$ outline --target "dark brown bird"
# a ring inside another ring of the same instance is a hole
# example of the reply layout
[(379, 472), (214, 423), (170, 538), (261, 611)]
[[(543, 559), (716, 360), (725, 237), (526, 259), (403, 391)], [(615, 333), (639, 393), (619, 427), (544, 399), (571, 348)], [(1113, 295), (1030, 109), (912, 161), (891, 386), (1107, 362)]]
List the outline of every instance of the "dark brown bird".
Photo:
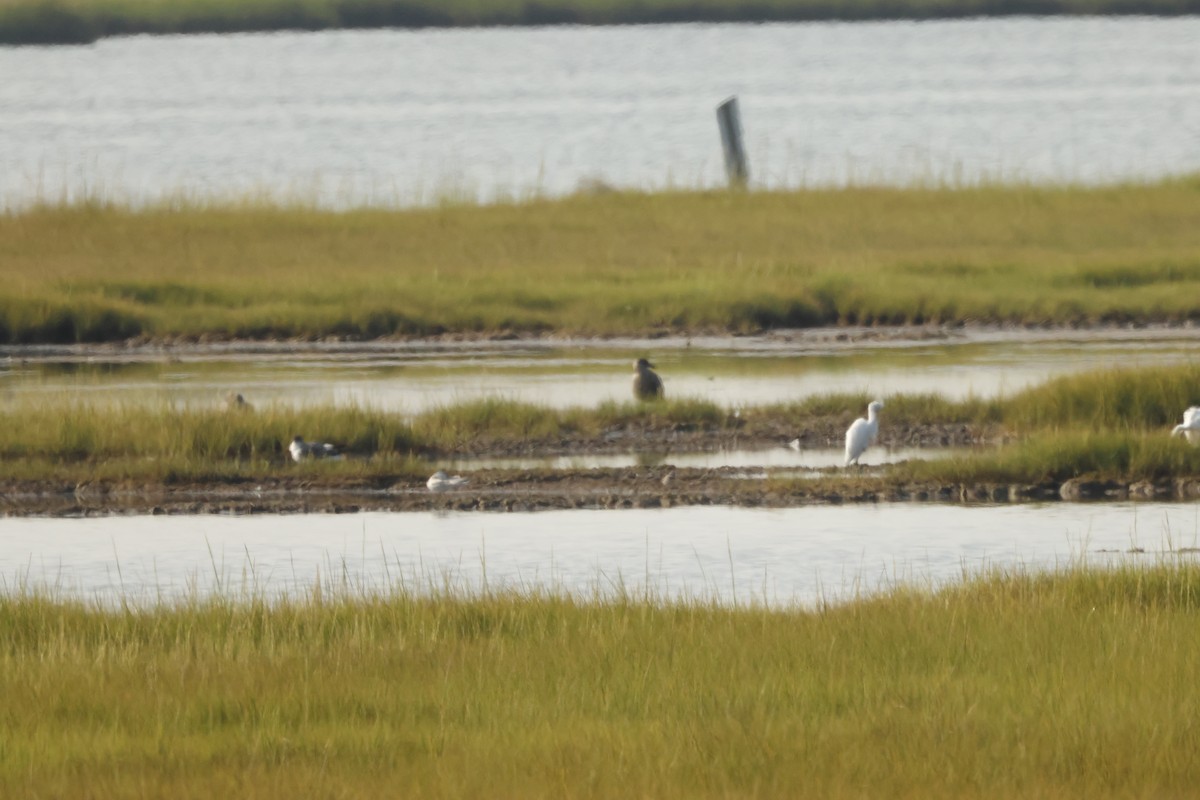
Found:
[(635, 399), (642, 401), (660, 400), (665, 396), (662, 379), (653, 371), (653, 366), (646, 358), (639, 358), (635, 363), (635, 372), (633, 376), (633, 391)]

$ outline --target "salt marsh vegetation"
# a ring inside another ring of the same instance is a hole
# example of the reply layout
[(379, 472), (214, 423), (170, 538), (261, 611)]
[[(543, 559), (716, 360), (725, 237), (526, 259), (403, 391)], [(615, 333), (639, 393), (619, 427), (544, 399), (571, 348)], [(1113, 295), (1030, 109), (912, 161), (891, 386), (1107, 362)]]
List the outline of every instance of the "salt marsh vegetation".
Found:
[(1085, 324), (1193, 321), (1200, 284), (1200, 181), (1187, 177), (1150, 184), (1092, 188), (1003, 185), (961, 188), (868, 188), (738, 193), (716, 192), (618, 193), (480, 206), (334, 212), (299, 206), (181, 204), (135, 210), (99, 200), (72, 206), (51, 205), (0, 215), (0, 247), (7, 278), (0, 290), (0, 343), (98, 342), (137, 339), (369, 338), (540, 333), (607, 335), (734, 333), (819, 325), (930, 323)]
[[(637, 451), (675, 440), (701, 449), (734, 440), (756, 447), (782, 446), (799, 432), (834, 445), (869, 398), (860, 394), (820, 396), (793, 403), (730, 410), (707, 401), (680, 398), (649, 405), (630, 402), (558, 409), (494, 398), (441, 407), (411, 417), (368, 407), (268, 405), (260, 408), (182, 407), (156, 403), (89, 404), (65, 397), (60, 402), (10, 403), (0, 411), (0, 477), (12, 480), (211, 481), (300, 474), (336, 478), (405, 480), (428, 477), (430, 458), (450, 454), (589, 452), (617, 433), (620, 447)], [(1007, 397), (954, 401), (935, 395), (898, 395), (886, 397), (888, 414), (880, 432), (885, 442), (899, 431), (935, 442), (948, 430), (965, 441), (988, 441), (991, 446), (960, 457), (887, 466), (882, 481), (1012, 481), (1032, 483), (1090, 475), (1132, 480), (1153, 480), (1200, 475), (1200, 449), (1169, 433), (1182, 409), (1195, 404), (1200, 367), (1182, 366), (1102, 371), (1060, 378)], [(295, 435), (332, 442), (347, 455), (346, 461), (295, 465), (285, 449)]]
[(519, 590), (429, 595), (331, 585), (291, 599), (234, 596), (108, 607), (15, 588), (0, 596), (0, 688), (7, 700), (0, 724), (0, 790), (6, 795), (223, 796), (231, 791), (267, 798), (317, 794), (488, 797), (653, 795), (663, 797), (859, 797), (869, 795), (940, 797), (1110, 797), (1187, 795), (1200, 777), (1194, 679), (1200, 667), (1200, 638), (1196, 634), (1198, 567), (1184, 556), (1153, 563), (1094, 567), (1082, 562), (1049, 574), (1008, 568), (967, 576), (956, 586), (900, 586), (842, 604), (803, 609), (721, 605), (700, 597), (669, 602), (617, 589), (588, 598)]

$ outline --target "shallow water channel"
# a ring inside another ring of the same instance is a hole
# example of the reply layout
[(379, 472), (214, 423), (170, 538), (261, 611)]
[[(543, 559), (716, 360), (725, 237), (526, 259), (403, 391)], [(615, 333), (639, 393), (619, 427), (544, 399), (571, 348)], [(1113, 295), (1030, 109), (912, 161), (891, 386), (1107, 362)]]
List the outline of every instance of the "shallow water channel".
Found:
[(604, 595), (622, 588), (663, 598), (702, 598), (727, 603), (809, 604), (847, 599), (906, 582), (939, 585), (991, 567), (1051, 569), (1072, 564), (1190, 557), (1200, 542), (1200, 504), (1078, 504), (1056, 503), (1043, 505), (975, 506), (892, 504), (762, 510), (721, 507), (496, 514), (432, 513), (269, 516), (143, 516), (59, 519), (17, 518), (0, 520), (0, 572), (5, 588), (47, 587), (60, 593), (108, 602), (121, 598), (142, 603), (219, 592), (232, 596), (254, 593), (268, 597), (309, 590), (316, 584), (355, 591), (401, 585), (416, 590), (447, 588), (462, 592), (509, 587)]
[(61, 400), (95, 403), (147, 402), (205, 406), (219, 404), (228, 392), (240, 392), (254, 405), (361, 405), (408, 414), (492, 396), (559, 408), (630, 400), (631, 360), (649, 355), (664, 378), (668, 397), (705, 399), (730, 408), (787, 402), (825, 393), (858, 392), (879, 396), (897, 393), (937, 393), (952, 399), (1005, 395), (1059, 375), (1129, 364), (1141, 366), (1196, 362), (1200, 328), (1087, 329), (1081, 331), (978, 328), (839, 329), (782, 332), (764, 336), (611, 340), (531, 340), (484, 342), (395, 342), (312, 344), (294, 343), (132, 348), (88, 347), (0, 348), (0, 405)]

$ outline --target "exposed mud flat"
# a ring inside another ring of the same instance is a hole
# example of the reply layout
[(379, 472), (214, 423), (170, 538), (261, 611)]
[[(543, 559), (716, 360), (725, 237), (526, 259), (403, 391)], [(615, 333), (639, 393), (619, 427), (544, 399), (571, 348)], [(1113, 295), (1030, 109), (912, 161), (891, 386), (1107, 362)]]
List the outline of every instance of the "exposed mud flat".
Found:
[(823, 470), (808, 478), (743, 468), (693, 469), (667, 467), (530, 471), (482, 470), (468, 474), (467, 485), (441, 492), (428, 491), (422, 480), (381, 476), (370, 479), (277, 478), (220, 483), (153, 484), (10, 482), (0, 487), (0, 513), (10, 516), (80, 516), (126, 514), (239, 514), (350, 513), (362, 511), (481, 511), (508, 512), (562, 509), (616, 509), (714, 505), (775, 508), (852, 503), (925, 502), (982, 504), (1069, 501), (1180, 500), (1200, 498), (1200, 480), (1192, 478), (1152, 482), (1080, 480), (1034, 484), (919, 484), (895, 482), (868, 470), (850, 477)]
[[(632, 452), (663, 453), (683, 453), (743, 449), (764, 449), (789, 445), (793, 441), (803, 448), (842, 447), (848, 417), (811, 417), (793, 422), (777, 418), (759, 418), (748, 424), (730, 418), (721, 429), (709, 429), (689, 423), (661, 425), (635, 423), (609, 428), (598, 438), (580, 434), (543, 439), (476, 441), (454, 451), (440, 454), (495, 457), (525, 455), (535, 456), (596, 455)], [(889, 423), (880, 433), (876, 444), (885, 447), (963, 447), (998, 443), (1004, 440), (1004, 432), (998, 427), (969, 425), (964, 423), (938, 424)]]
[[(465, 471), (466, 485), (442, 492), (429, 491), (424, 478), (398, 474), (358, 477), (308, 470), (303, 474), (198, 482), (122, 481), (9, 481), (0, 485), (0, 514), (11, 516), (79, 516), (121, 514), (216, 514), (347, 513), (363, 511), (530, 511), (560, 509), (616, 509), (711, 505), (778, 508), (825, 504), (913, 501), (922, 502), (989, 503), (1147, 499), (1184, 499), (1200, 497), (1200, 479), (1156, 483), (1082, 480), (1036, 484), (918, 484), (896, 481), (878, 466), (860, 470), (767, 468), (755, 466), (704, 468), (674, 467), (669, 453), (715, 452), (723, 448), (781, 447), (787, 435), (796, 434), (803, 447), (838, 446), (842, 435), (840, 422), (833, 419), (809, 420), (803, 430), (791, 431), (781, 420), (755, 426), (754, 431), (693, 429), (687, 426), (613, 428), (598, 438), (558, 438), (542, 441), (474, 443), (453, 454), (492, 457), (510, 455), (594, 455), (612, 453), (665, 453), (664, 463), (648, 466), (553, 469), (481, 469)], [(960, 424), (900, 425), (881, 430), (878, 447), (917, 446), (929, 448), (976, 446), (996, 443), (1003, 434), (997, 430)]]
[[(940, 487), (884, 488), (882, 478), (867, 468), (848, 479), (841, 470), (775, 469), (753, 466), (699, 469), (672, 467), (670, 455), (786, 447), (792, 436), (804, 448), (840, 446), (844, 423), (833, 418), (809, 419), (799, 431), (782, 420), (762, 420), (749, 430), (678, 425), (632, 425), (609, 429), (599, 437), (575, 436), (520, 441), (475, 441), (451, 452), (426, 453), (432, 474), (437, 458), (528, 456), (592, 456), (621, 453), (654, 454), (660, 465), (620, 468), (520, 469), (488, 468), (466, 471), (467, 487), (444, 493), (430, 493), (421, 479), (399, 474), (352, 478), (334, 471), (306, 470), (302, 476), (273, 475), (220, 482), (102, 481), (11, 480), (0, 485), (0, 513), (11, 515), (75, 515), (117, 513), (293, 513), (321, 511), (468, 509), (497, 510), (647, 507), (681, 505), (791, 506), (818, 503), (940, 497), (945, 494)], [(997, 430), (958, 424), (939, 425), (894, 425), (882, 431), (876, 446), (940, 448), (978, 445), (996, 442)]]

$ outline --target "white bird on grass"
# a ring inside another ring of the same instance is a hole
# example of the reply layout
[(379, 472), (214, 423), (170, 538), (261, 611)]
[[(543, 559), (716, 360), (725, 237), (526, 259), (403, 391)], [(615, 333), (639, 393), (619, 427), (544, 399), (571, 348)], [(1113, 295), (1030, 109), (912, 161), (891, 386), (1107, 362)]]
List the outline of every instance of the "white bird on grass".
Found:
[(846, 432), (845, 447), (845, 465), (848, 466), (852, 463), (859, 464), (858, 459), (874, 441), (878, 433), (879, 421), (879, 413), (883, 407), (883, 403), (877, 399), (868, 405), (868, 416), (864, 418), (860, 417), (853, 422)]
[(301, 436), (297, 435), (293, 439), (288, 448), (292, 458), (296, 463), (308, 458), (329, 458), (336, 459), (341, 457), (333, 444), (318, 442), (305, 442)]
[(646, 358), (639, 358), (635, 363), (635, 372), (633, 376), (633, 392), (636, 399), (642, 401), (658, 400), (664, 397), (664, 388), (662, 380), (652, 369), (653, 365)]
[(1192, 406), (1185, 410), (1183, 414), (1183, 423), (1174, 427), (1172, 431), (1172, 436), (1183, 434), (1190, 443), (1200, 443), (1200, 406)]
[(427, 480), (427, 487), (430, 491), (437, 492), (445, 491), (462, 486), (470, 482), (469, 480), (459, 475), (449, 476), (444, 470), (438, 470)]

